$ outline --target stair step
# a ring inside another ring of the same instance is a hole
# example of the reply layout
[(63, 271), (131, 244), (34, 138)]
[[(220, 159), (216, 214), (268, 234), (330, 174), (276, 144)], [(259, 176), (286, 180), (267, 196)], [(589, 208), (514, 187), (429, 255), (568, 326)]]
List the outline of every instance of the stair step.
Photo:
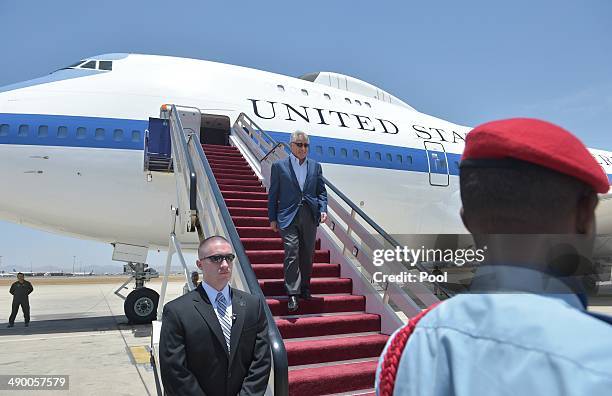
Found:
[(227, 178), (223, 177), (225, 178), (216, 178), (217, 182), (222, 190), (221, 186), (228, 185), (238, 186), (257, 187), (261, 187), (261, 181), (257, 180), (258, 179), (252, 180), (237, 179), (231, 178)]
[(233, 207), (228, 207), (229, 211), (232, 216), (246, 216), (259, 217), (263, 217), (268, 218), (268, 208), (255, 208)]
[(224, 166), (217, 165), (213, 165), (215, 166), (211, 166), (211, 168), (216, 178), (219, 173), (228, 173), (237, 172), (238, 174), (247, 175), (252, 175), (253, 177), (254, 173), (253, 170), (247, 167), (240, 166), (236, 166), (222, 165)]
[(231, 158), (239, 158), (243, 159), (244, 158), (242, 154), (238, 151), (232, 150), (209, 150), (205, 149), (204, 151), (208, 158), (210, 156), (215, 156)]
[[(275, 263), (284, 262), (285, 255), (284, 250), (247, 250), (246, 253), (249, 259), (252, 264), (258, 264)], [(314, 256), (313, 262), (329, 263), (330, 259), (330, 252), (327, 250), (316, 250)]]
[[(312, 278), (310, 284), (310, 290), (312, 294), (327, 294), (350, 293), (352, 292), (352, 280), (349, 278)], [(284, 279), (262, 279), (257, 281), (265, 296), (277, 296), (286, 294)]]
[(240, 163), (247, 163), (242, 154), (238, 153), (207, 153), (205, 152), (207, 159), (215, 161), (230, 161)]
[[(280, 264), (252, 264), (252, 267), (256, 275), (259, 279), (284, 279), (284, 266), (281, 262)], [(321, 277), (340, 277), (340, 267), (338, 264), (316, 263), (313, 266), (312, 278)]]
[(260, 182), (258, 178), (253, 174), (247, 175), (232, 173), (226, 172), (220, 173), (222, 172), (215, 172), (215, 178), (218, 180), (232, 179), (235, 180), (253, 180), (259, 182)]
[(250, 169), (231, 169), (223, 167), (216, 166), (214, 167), (215, 168), (211, 167), (216, 178), (217, 177), (221, 174), (225, 174), (236, 175), (245, 176), (256, 177), (254, 172)]
[(267, 200), (261, 200), (243, 199), (225, 198), (226, 205), (229, 207), (245, 208), (249, 207), (250, 208), (265, 208), (267, 211), (268, 204)]
[[(284, 245), (281, 237), (277, 237), (275, 238), (241, 238), (241, 241), (245, 250), (284, 250)], [(321, 247), (321, 242), (319, 238), (315, 242), (315, 249), (319, 250)]]
[[(299, 310), (291, 313), (297, 315), (303, 314), (345, 312), (360, 311), (365, 310), (365, 296), (360, 296), (351, 295), (349, 296), (330, 296), (314, 297), (309, 300), (299, 300)], [(267, 298), (266, 300), (273, 315), (278, 316), (283, 316), (288, 315), (287, 304), (288, 298)]]
[(366, 362), (332, 365), (320, 367), (295, 370), (289, 371), (289, 395), (301, 395), (316, 396), (342, 392), (348, 392), (354, 390), (359, 390), (371, 387), (374, 383), (377, 364), (376, 360)]
[[(232, 216), (232, 218), (236, 227), (265, 227), (265, 226), (269, 227), (270, 223), (267, 217), (265, 218), (261, 217), (243, 216)], [(281, 260), (282, 261), (285, 259)]]
[(245, 159), (241, 159), (243, 160), (237, 159), (239, 160), (226, 159), (228, 158), (221, 159), (216, 157), (214, 158), (207, 158), (208, 161), (212, 168), (212, 166), (249, 166)]
[(310, 317), (296, 318), (290, 319), (278, 318), (275, 320), (283, 339), (332, 335), (341, 334), (352, 332), (359, 332), (380, 331), (381, 327), (380, 315), (364, 313), (365, 314), (339, 315)]
[(289, 365), (299, 365), (338, 361), (371, 357), (378, 357), (382, 351), (388, 339), (387, 335), (379, 334), (374, 335), (369, 335), (318, 340), (289, 341), (285, 343)]
[(264, 238), (277, 238), (281, 235), (277, 232), (275, 232), (268, 226), (265, 227), (237, 227), (237, 230), (240, 237), (249, 238), (259, 237)]
[(266, 193), (266, 188), (260, 185), (255, 186), (236, 185), (234, 184), (225, 182), (225, 183), (217, 181), (222, 193), (227, 192), (236, 192), (240, 193), (243, 192)]
[(264, 191), (265, 192), (257, 192), (235, 191), (221, 190), (222, 194), (225, 199), (245, 199), (260, 200), (264, 200), (267, 202), (268, 198), (268, 194)]
[(223, 145), (213, 144), (202, 144), (202, 147), (204, 150), (211, 149), (238, 151), (238, 148), (234, 146)]

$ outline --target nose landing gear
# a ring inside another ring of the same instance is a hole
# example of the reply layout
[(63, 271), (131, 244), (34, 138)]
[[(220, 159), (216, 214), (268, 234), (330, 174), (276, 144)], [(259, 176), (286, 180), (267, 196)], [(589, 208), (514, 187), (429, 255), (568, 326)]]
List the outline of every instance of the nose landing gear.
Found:
[[(115, 291), (115, 294), (124, 299), (124, 312), (130, 324), (143, 324), (150, 323), (156, 319), (159, 299), (159, 295), (155, 290), (144, 287), (144, 283), (160, 276), (156, 270), (147, 267), (147, 264), (130, 262), (124, 265), (124, 272), (132, 272), (131, 277)], [(133, 279), (135, 280), (135, 289), (125, 297), (119, 293)]]

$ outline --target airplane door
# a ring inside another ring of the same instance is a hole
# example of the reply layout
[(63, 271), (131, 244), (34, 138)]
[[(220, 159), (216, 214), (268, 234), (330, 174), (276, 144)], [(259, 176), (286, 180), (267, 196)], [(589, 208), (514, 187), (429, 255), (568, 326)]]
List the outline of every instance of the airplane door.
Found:
[(424, 144), (427, 155), (429, 175), (429, 181), (432, 186), (449, 186), (449, 170), (447, 156), (444, 147), (441, 143), (425, 141)]

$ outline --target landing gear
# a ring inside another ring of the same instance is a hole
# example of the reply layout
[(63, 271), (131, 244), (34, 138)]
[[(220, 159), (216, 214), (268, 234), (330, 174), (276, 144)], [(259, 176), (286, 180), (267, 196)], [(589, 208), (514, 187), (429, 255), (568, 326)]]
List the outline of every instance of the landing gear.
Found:
[(124, 312), (130, 324), (141, 324), (150, 323), (156, 319), (158, 302), (159, 302), (159, 294), (153, 290), (142, 286), (141, 288), (133, 290), (127, 297), (124, 303)]
[[(124, 266), (124, 272), (132, 274), (114, 293), (124, 299), (124, 312), (130, 324), (143, 324), (150, 323), (157, 319), (157, 311), (159, 300), (159, 295), (155, 290), (144, 287), (145, 282), (149, 281), (153, 278), (159, 277), (159, 273), (145, 264), (138, 262), (128, 262)], [(121, 293), (122, 289), (127, 289), (126, 285), (133, 280), (135, 281), (135, 288), (126, 298)]]

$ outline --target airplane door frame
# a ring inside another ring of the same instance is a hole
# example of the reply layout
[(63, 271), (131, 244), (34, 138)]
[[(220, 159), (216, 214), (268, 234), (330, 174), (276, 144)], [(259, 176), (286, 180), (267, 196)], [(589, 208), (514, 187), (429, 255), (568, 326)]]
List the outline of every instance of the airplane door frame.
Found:
[[(449, 187), (449, 168), (447, 155), (443, 143), (437, 142), (425, 141), (424, 143), (427, 159), (429, 178), (429, 182), (431, 186)], [(443, 153), (443, 159), (439, 158), (439, 153)], [(442, 168), (445, 168), (445, 174)], [(434, 170), (432, 173), (432, 166)]]

